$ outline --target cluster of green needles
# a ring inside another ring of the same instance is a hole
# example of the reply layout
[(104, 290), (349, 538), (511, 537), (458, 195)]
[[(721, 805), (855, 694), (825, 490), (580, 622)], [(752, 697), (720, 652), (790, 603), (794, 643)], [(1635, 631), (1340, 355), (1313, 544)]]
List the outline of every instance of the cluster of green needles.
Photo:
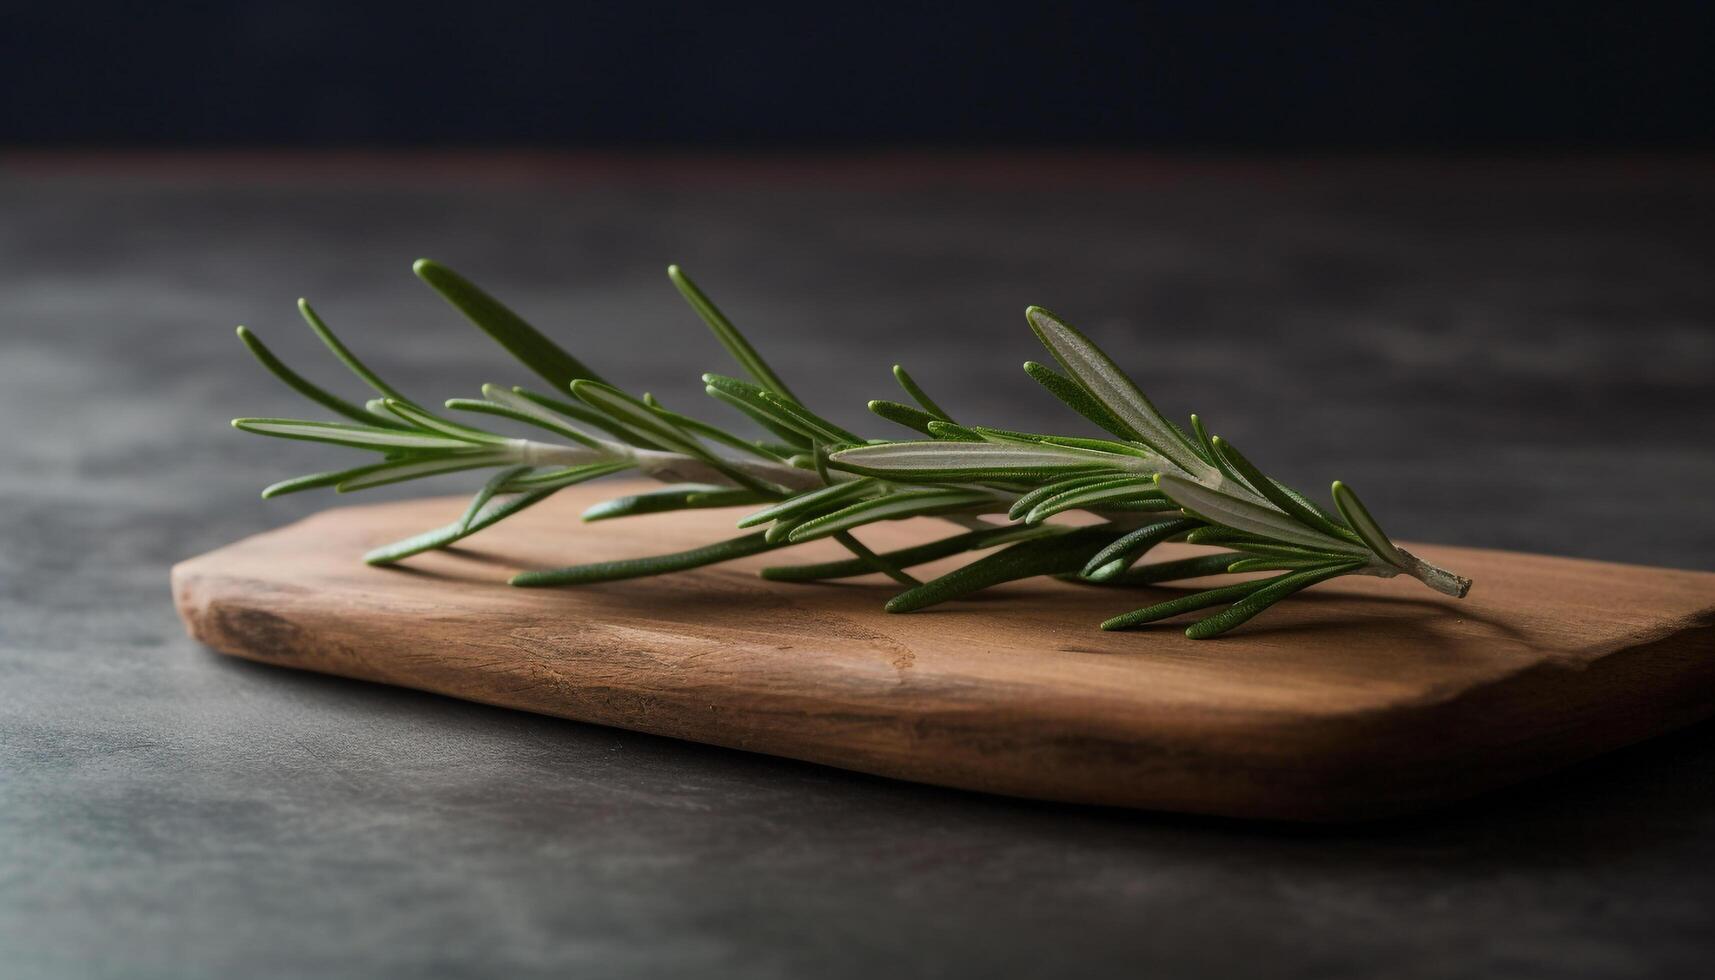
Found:
[[(1472, 583), (1392, 544), (1350, 488), (1334, 482), (1331, 511), (1268, 476), (1192, 414), (1189, 432), (1166, 419), (1101, 349), (1046, 309), (1029, 308), (1027, 321), (1059, 367), (1027, 362), (1028, 376), (1110, 437), (1065, 437), (996, 429), (957, 421), (898, 366), (894, 375), (910, 402), (870, 401), (875, 416), (916, 433), (905, 440), (865, 438), (825, 419), (803, 403), (698, 287), (675, 266), (667, 271), (674, 284), (735, 360), (745, 377), (705, 374), (706, 391), (769, 434), (754, 440), (613, 386), (489, 295), (439, 263), (420, 259), (414, 272), (546, 382), (546, 391), (484, 384), (481, 398), (455, 398), (432, 410), (397, 391), (348, 350), (306, 302), (299, 309), (316, 336), (378, 396), (359, 405), (317, 386), (288, 367), (243, 326), (237, 332), (252, 354), (283, 382), (345, 421), (242, 417), (232, 424), (247, 432), (373, 451), (380, 457), (364, 465), (285, 480), (263, 490), (265, 498), (324, 486), (349, 491), (464, 470), (492, 471), (459, 520), (369, 552), (365, 560), (378, 566), (451, 545), (578, 483), (630, 471), (665, 483), (661, 489), (599, 503), (582, 516), (590, 522), (683, 509), (748, 506), (735, 537), (680, 553), (517, 574), (511, 584), (530, 587), (576, 585), (676, 572), (830, 537), (852, 553), (848, 560), (764, 568), (764, 578), (799, 583), (883, 573), (904, 588), (885, 605), (890, 612), (912, 612), (1005, 582), (1041, 575), (1100, 586), (1145, 586), (1233, 573), (1273, 573), (1192, 591), (1115, 616), (1100, 626), (1119, 630), (1211, 608), (1184, 632), (1196, 640), (1220, 635), (1302, 589), (1341, 575), (1410, 576), (1445, 594), (1463, 598)], [(897, 551), (875, 553), (852, 533), (867, 524), (929, 516), (957, 527), (956, 533)], [(1214, 546), (1220, 551), (1167, 561), (1146, 562), (1150, 549), (1167, 540)], [(966, 552), (988, 552), (947, 574), (921, 582), (907, 569)], [(485, 416), (528, 426), (532, 439), (500, 434), (477, 423)], [(1048, 519), (1074, 509), (1096, 516), (1098, 523), (1074, 525)]]

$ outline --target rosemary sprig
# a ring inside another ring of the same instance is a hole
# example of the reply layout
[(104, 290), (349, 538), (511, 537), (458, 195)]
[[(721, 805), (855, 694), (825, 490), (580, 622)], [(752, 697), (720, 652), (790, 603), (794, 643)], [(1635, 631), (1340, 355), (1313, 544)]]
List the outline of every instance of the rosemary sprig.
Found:
[[(627, 471), (667, 483), (663, 489), (607, 501), (584, 512), (589, 521), (688, 509), (748, 505), (760, 507), (736, 522), (740, 536), (674, 554), (516, 574), (510, 582), (521, 587), (582, 584), (670, 573), (832, 537), (853, 553), (849, 560), (764, 568), (765, 579), (810, 582), (879, 572), (907, 587), (885, 606), (891, 612), (914, 611), (1005, 582), (1043, 575), (1098, 586), (1148, 586), (1230, 573), (1279, 573), (1191, 592), (1112, 617), (1101, 628), (1122, 629), (1224, 605), (1185, 630), (1195, 640), (1223, 634), (1297, 591), (1340, 575), (1410, 576), (1445, 594), (1463, 598), (1472, 582), (1395, 546), (1349, 487), (1335, 481), (1332, 512), (1265, 474), (1193, 414), (1189, 433), (1163, 416), (1106, 353), (1063, 320), (1036, 306), (1026, 318), (1061, 370), (1030, 361), (1025, 372), (1110, 438), (1050, 436), (959, 424), (900, 366), (894, 376), (910, 402), (871, 401), (871, 412), (927, 438), (867, 439), (829, 421), (801, 402), (719, 308), (675, 265), (668, 276), (750, 379), (704, 374), (707, 393), (767, 430), (772, 438), (759, 441), (664, 407), (648, 393), (636, 398), (605, 381), (510, 309), (443, 265), (419, 259), (414, 272), (552, 388), (554, 395), (488, 384), (480, 397), (447, 400), (457, 420), (407, 399), (355, 356), (306, 302), (299, 311), (332, 354), (380, 397), (360, 405), (326, 391), (290, 369), (243, 326), (238, 336), (261, 364), (291, 388), (345, 420), (241, 418), (232, 423), (242, 431), (379, 452), (376, 463), (284, 480), (263, 490), (265, 497), (330, 486), (342, 492), (469, 469), (493, 470), (458, 521), (372, 551), (363, 560), (380, 566), (452, 544), (577, 483)], [(851, 533), (875, 522), (934, 517), (958, 526), (958, 533), (897, 551), (876, 554)], [(1139, 564), (1165, 540), (1217, 546), (1220, 552), (1171, 561)], [(905, 570), (953, 555), (998, 549), (926, 583)], [(472, 423), (471, 415), (503, 418), (532, 428), (543, 438), (512, 438)], [(1099, 523), (1078, 527), (1046, 522), (1069, 509), (1093, 513)]]

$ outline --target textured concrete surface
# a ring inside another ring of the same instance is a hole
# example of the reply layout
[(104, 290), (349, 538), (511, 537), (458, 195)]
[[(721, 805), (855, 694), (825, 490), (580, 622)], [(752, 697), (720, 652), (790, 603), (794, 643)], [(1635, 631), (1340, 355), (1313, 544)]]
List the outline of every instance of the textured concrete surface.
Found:
[(328, 465), (337, 452), (237, 436), (227, 418), (298, 411), (230, 336), (241, 321), (317, 378), (335, 380), (290, 306), (307, 293), (347, 340), (411, 391), (439, 398), (520, 374), (407, 273), (410, 258), (430, 254), (468, 272), (622, 382), (702, 411), (697, 374), (722, 360), (660, 274), (668, 260), (686, 264), (820, 407), (853, 424), (897, 357), (950, 405), (995, 424), (1075, 425), (1016, 369), (1036, 353), (1019, 311), (1039, 301), (1089, 329), (1176, 415), (1195, 409), (1267, 467), (1298, 484), (1348, 479), (1397, 535), (1692, 568), (1715, 568), (1708, 488), (1715, 483), (1715, 168), (1706, 160), (1609, 163), (1163, 164), (1074, 168), (737, 166), (691, 171), (659, 166), (422, 167), (125, 167), (38, 159), (0, 163), (0, 889), (0, 973), (10, 978), (296, 976), (919, 976), (1668, 977), (1702, 973), (1715, 946), (1715, 730), (1706, 725), (1477, 802), (1405, 822), (1312, 831), (1038, 805), (930, 789), (224, 660), (184, 639), (166, 592), (170, 562), (327, 505), (327, 497), (258, 501), (263, 483)]

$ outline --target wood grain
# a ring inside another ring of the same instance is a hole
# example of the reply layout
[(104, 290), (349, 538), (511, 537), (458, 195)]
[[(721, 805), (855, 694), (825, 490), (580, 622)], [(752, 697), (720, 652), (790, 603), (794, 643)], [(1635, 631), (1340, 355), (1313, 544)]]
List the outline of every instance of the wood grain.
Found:
[[(1036, 798), (1245, 817), (1335, 821), (1386, 814), (1459, 799), (1687, 724), (1715, 711), (1715, 575), (1483, 550), (1413, 546), (1421, 555), (1476, 579), (1471, 598), (1456, 602), (1402, 580), (1346, 579), (1315, 588), (1219, 641), (1189, 642), (1173, 623), (1120, 634), (1095, 629), (1102, 618), (1171, 594), (1167, 589), (1118, 591), (1034, 580), (912, 615), (886, 615), (880, 606), (897, 588), (879, 577), (822, 585), (771, 584), (753, 575), (764, 564), (838, 557), (837, 547), (816, 545), (663, 578), (564, 589), (518, 590), (503, 584), (510, 571), (677, 550), (732, 535), (733, 511), (709, 511), (580, 524), (581, 509), (626, 489), (610, 484), (571, 490), (452, 549), (385, 570), (361, 565), (364, 550), (455, 518), (464, 501), (438, 499), (336, 509), (177, 564), (172, 575), (177, 606), (192, 636), (220, 651), (268, 663), (417, 688), (471, 700), (935, 784)], [(863, 536), (879, 550), (925, 539), (926, 521), (867, 528)]]

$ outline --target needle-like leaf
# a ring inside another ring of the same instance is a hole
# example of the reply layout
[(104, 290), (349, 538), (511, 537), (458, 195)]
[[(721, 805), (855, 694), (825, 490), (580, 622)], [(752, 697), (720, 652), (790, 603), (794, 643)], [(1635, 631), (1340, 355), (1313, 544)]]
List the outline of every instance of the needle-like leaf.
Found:
[(1125, 477), (1095, 483), (1052, 496), (1033, 507), (1024, 518), (1026, 523), (1037, 524), (1056, 514), (1075, 509), (1098, 510), (1104, 505), (1114, 506), (1163, 499), (1151, 479), (1136, 477)]
[(1024, 578), (1068, 572), (1080, 568), (1094, 552), (1114, 540), (1114, 531), (1103, 526), (1079, 529), (1047, 538), (1020, 542), (894, 597), (886, 606), (887, 612), (898, 613), (912, 612), (1006, 582)]
[(304, 378), (277, 358), (256, 335), (242, 325), (237, 328), (237, 335), (257, 361), (282, 382), (308, 399), (352, 420), (368, 425), (395, 428), (406, 428), (401, 424), (388, 418), (377, 416), (366, 409), (331, 393)]
[(855, 498), (876, 492), (880, 485), (876, 480), (860, 478), (842, 483), (832, 484), (821, 489), (808, 491), (740, 519), (736, 526), (742, 529), (807, 515), (831, 507), (844, 505)]
[(1086, 583), (1118, 587), (1130, 587), (1188, 580), (1226, 574), (1232, 563), (1242, 557), (1229, 552), (1223, 552), (1137, 566), (1117, 575), (1100, 579), (1084, 579)]
[(849, 505), (829, 514), (806, 521), (790, 532), (789, 538), (794, 544), (812, 540), (878, 521), (888, 521), (960, 511), (968, 511), (993, 502), (994, 496), (980, 491), (940, 490), (899, 492)]
[(1341, 514), (1374, 553), (1390, 564), (1402, 569), (1409, 567), (1409, 559), (1394, 546), (1361, 502), (1355, 492), (1340, 481), (1334, 481), (1331, 490), (1334, 501)]
[(503, 444), (509, 441), (506, 437), (461, 425), (439, 417), (419, 407), (392, 399), (382, 399), (383, 407), (416, 429), (438, 433), (447, 437), (475, 444)]
[(447, 547), (464, 537), (469, 536), (548, 498), (560, 488), (552, 487), (521, 494), (503, 501), (493, 501), (471, 521), (461, 520), (372, 550), (363, 556), (363, 562), (372, 565), (388, 565), (418, 554)]
[(677, 265), (669, 265), (668, 276), (680, 293), (710, 328), (720, 342), (740, 365), (763, 387), (796, 401), (796, 397), (748, 341), (716, 306)]
[(1235, 447), (1218, 436), (1211, 438), (1211, 445), (1219, 457), (1252, 488), (1270, 503), (1293, 519), (1334, 538), (1356, 544), (1365, 543), (1349, 530), (1334, 523), (1279, 485), (1265, 476)]
[(1228, 631), (1245, 622), (1275, 603), (1296, 592), (1331, 578), (1362, 568), (1363, 561), (1320, 566), (1294, 572), (1268, 580), (1263, 586), (1251, 592), (1228, 609), (1195, 623), (1184, 632), (1189, 639), (1208, 639)]
[(867, 403), (868, 410), (879, 417), (930, 436), (934, 434), (929, 424), (938, 420), (934, 415), (900, 403), (886, 400), (873, 400)]
[(745, 439), (716, 426), (666, 408), (650, 394), (644, 394), (643, 401), (646, 405), (670, 423), (695, 435), (711, 440), (756, 457), (775, 462), (781, 461), (791, 453), (782, 447), (770, 448)]
[(411, 401), (382, 379), (351, 352), (337, 337), (305, 299), (300, 298), (298, 304), (300, 315), (332, 354), (355, 375), (382, 396), (406, 402)]
[(953, 421), (952, 417), (933, 400), (927, 394), (916, 382), (903, 366), (895, 364), (893, 368), (893, 374), (900, 387), (928, 414), (937, 419), (944, 421)]
[(600, 562), (552, 570), (523, 572), (511, 577), (511, 585), (527, 587), (590, 584), (677, 572), (754, 555), (781, 546), (764, 540), (764, 535), (760, 532), (677, 553), (634, 559)]
[(341, 481), (335, 488), (337, 492), (346, 493), (416, 479), (506, 464), (515, 460), (506, 453), (475, 451), (403, 460), (376, 467), (367, 472)]
[(1271, 507), (1254, 503), (1170, 474), (1162, 474), (1156, 479), (1167, 496), (1187, 510), (1211, 522), (1260, 536), (1327, 551), (1357, 553), (1359, 546), (1295, 522), (1287, 515)]
[(1147, 606), (1109, 619), (1100, 624), (1100, 629), (1112, 631), (1127, 629), (1227, 602), (1242, 599), (1264, 586), (1266, 581), (1249, 581), (1232, 585), (1206, 590)]
[(1027, 312), (1027, 319), (1038, 337), (1061, 364), (1093, 398), (1137, 434), (1139, 438), (1193, 479), (1206, 480), (1215, 474), (1214, 467), (1200, 458), (1188, 439), (1166, 419), (1106, 354), (1079, 332), (1042, 307), (1031, 307)]
[(565, 391), (574, 380), (602, 382), (602, 378), (576, 358), (569, 354), (514, 312), (456, 272), (426, 257), (413, 263), (414, 273), (527, 367), (546, 380), (554, 391)]
[(346, 480), (393, 465), (387, 461), (364, 466), (305, 475), (277, 482), (266, 487), (260, 495), (267, 499), (307, 490), (334, 486)]
[(593, 505), (583, 512), (582, 521), (589, 522), (617, 518), (690, 509), (718, 508), (751, 504), (767, 499), (751, 490), (705, 484), (679, 484), (653, 491), (625, 496)]
[(1100, 428), (1122, 439), (1130, 441), (1145, 441), (1139, 433), (1116, 416), (1074, 381), (1035, 361), (1024, 363), (1024, 369), (1028, 375), (1063, 403)]
[(843, 470), (883, 478), (909, 481), (986, 480), (1038, 480), (1049, 477), (1061, 478), (1104, 468), (1123, 475), (1127, 457), (1035, 443), (952, 442), (939, 440), (926, 442), (903, 442), (857, 447), (832, 453), (830, 463)]
[[(1060, 526), (1023, 527), (1008, 526), (968, 532), (924, 544), (882, 553), (880, 557), (896, 567), (907, 568), (974, 550), (981, 550), (1019, 541), (1055, 536), (1071, 530)], [(803, 582), (854, 577), (873, 573), (875, 569), (866, 562), (856, 558), (822, 563), (788, 566), (772, 566), (761, 570), (762, 578), (776, 581)]]
[(529, 472), (533, 468), (526, 466), (518, 466), (499, 470), (483, 485), (473, 497), (462, 517), (457, 523), (462, 533), (468, 533), (470, 527), (483, 507), (513, 479)]
[(469, 449), (471, 444), (465, 440), (392, 428), (290, 419), (241, 418), (232, 420), (233, 427), (245, 431), (282, 438), (321, 442), (358, 448), (418, 450), (454, 450)]
[(1064, 479), (1046, 483), (1019, 496), (1011, 506), (1007, 515), (1009, 520), (1022, 521), (1039, 504), (1055, 496), (1080, 488), (1110, 481), (1115, 477), (1111, 470), (1092, 473), (1083, 473)]
[(1127, 533), (1094, 555), (1081, 571), (1083, 577), (1095, 580), (1110, 579), (1122, 573), (1159, 543), (1197, 527), (1199, 522), (1188, 519), (1171, 519), (1153, 523)]

